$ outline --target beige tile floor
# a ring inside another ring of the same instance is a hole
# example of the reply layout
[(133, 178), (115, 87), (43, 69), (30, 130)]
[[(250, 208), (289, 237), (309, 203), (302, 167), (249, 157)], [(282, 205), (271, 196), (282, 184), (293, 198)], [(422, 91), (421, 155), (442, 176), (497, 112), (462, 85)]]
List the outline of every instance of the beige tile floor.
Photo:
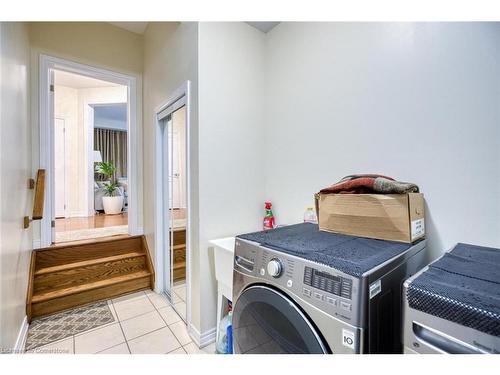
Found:
[[(170, 305), (165, 297), (152, 291), (142, 291), (107, 301), (115, 318), (114, 322), (101, 326), (35, 349), (33, 353), (42, 353), (89, 354), (93, 353), (104, 354), (210, 354), (215, 352), (215, 343), (200, 350), (189, 336), (186, 326), (182, 319)], [(185, 313), (185, 288), (180, 285), (174, 291), (173, 296), (178, 300), (173, 302), (178, 305), (180, 313)]]
[(186, 286), (185, 281), (174, 283), (174, 286), (172, 288), (172, 300), (175, 311), (181, 316), (184, 321), (186, 321)]

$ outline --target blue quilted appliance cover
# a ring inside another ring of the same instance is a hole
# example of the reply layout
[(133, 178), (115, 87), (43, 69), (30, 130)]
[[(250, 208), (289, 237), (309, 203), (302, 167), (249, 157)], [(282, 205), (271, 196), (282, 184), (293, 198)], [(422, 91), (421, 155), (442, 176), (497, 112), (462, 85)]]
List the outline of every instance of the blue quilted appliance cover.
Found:
[(500, 338), (500, 249), (477, 246), (459, 243), (454, 249), (430, 265), (428, 269), (411, 282), (407, 290), (407, 297), (410, 307), (424, 312)]
[(413, 244), (357, 237), (320, 231), (317, 225), (309, 223), (298, 224), (286, 226), (271, 230), (245, 234), (236, 237), (259, 243), (261, 245), (283, 253), (292, 255), (337, 269), (349, 275), (357, 277), (390, 259), (407, 251)]

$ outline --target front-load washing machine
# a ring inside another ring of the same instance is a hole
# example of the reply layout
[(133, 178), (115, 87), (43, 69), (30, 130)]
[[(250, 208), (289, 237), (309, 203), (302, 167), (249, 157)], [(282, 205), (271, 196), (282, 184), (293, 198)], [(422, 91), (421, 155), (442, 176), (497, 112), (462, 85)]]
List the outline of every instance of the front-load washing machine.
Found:
[(403, 281), (424, 266), (425, 239), (413, 244), (408, 244), (349, 236), (319, 231), (318, 225), (304, 223), (270, 230), (237, 236), (235, 246), (233, 281), (233, 309), (232, 320), (234, 353), (398, 353), (402, 352), (401, 337), (401, 294)]

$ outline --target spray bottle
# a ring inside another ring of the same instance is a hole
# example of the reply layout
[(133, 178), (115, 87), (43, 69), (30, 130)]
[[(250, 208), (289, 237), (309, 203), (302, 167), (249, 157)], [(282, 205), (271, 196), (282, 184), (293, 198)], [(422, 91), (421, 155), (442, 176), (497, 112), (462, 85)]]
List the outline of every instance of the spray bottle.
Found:
[(265, 215), (263, 221), (263, 230), (269, 230), (274, 228), (275, 226), (275, 221), (274, 216), (272, 210), (272, 203), (270, 202), (265, 202)]

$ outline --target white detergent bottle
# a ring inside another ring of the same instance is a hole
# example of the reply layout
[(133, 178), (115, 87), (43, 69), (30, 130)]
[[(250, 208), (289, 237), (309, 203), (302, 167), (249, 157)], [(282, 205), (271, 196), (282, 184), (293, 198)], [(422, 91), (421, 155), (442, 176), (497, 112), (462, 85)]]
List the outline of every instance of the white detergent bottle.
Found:
[(313, 207), (309, 206), (310, 207), (307, 207), (304, 213), (304, 223), (310, 223), (317, 224), (317, 217)]

